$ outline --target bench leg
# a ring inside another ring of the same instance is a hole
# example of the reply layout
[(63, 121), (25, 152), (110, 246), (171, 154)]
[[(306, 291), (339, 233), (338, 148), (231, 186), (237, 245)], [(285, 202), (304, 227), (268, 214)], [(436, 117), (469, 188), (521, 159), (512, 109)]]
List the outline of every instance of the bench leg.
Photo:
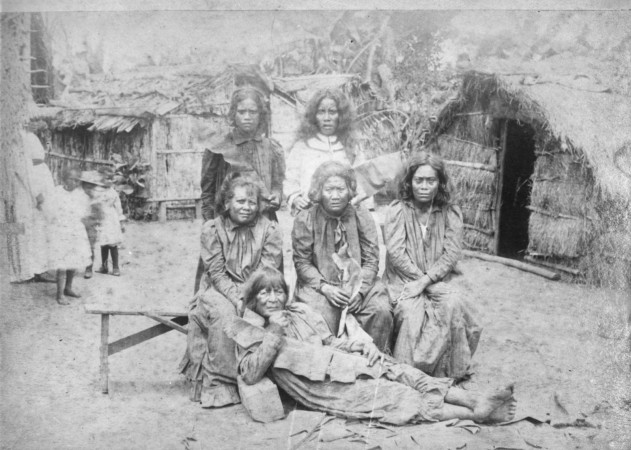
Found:
[(108, 365), (109, 347), (109, 322), (110, 314), (101, 314), (101, 335), (100, 358), (100, 376), (102, 389), (102, 393), (108, 394), (108, 375), (109, 369)]
[(158, 218), (160, 223), (165, 223), (167, 220), (167, 203), (164, 201), (158, 203)]
[(202, 204), (200, 199), (199, 199), (195, 201), (195, 218), (197, 219), (201, 219), (202, 217)]

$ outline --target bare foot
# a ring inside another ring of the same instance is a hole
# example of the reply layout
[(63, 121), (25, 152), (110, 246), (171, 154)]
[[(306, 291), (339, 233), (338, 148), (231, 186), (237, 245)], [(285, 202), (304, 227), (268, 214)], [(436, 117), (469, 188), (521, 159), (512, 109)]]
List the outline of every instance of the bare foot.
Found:
[(487, 422), (494, 411), (504, 405), (508, 400), (512, 398), (514, 385), (511, 383), (511, 384), (486, 394), (480, 394), (480, 397), (474, 409), (474, 421), (483, 423)]
[(64, 291), (64, 295), (75, 298), (81, 298), (81, 295), (70, 289), (65, 289)]
[(66, 298), (62, 296), (63, 297), (57, 297), (56, 300), (58, 304), (66, 306), (66, 305), (70, 305), (70, 303)]
[(488, 417), (484, 422), (491, 424), (496, 424), (510, 421), (514, 419), (516, 410), (517, 400), (512, 396), (503, 404), (494, 410)]

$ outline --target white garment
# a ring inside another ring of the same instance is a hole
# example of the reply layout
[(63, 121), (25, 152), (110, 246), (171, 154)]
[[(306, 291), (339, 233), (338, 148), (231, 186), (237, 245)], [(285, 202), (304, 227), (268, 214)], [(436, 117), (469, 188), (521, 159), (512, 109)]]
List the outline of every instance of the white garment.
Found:
[(50, 247), (51, 252), (49, 265), (53, 269), (83, 269), (91, 263), (91, 251), (86, 229), (82, 220), (90, 214), (90, 199), (84, 191), (79, 187), (70, 192), (65, 190), (62, 186), (56, 186), (54, 200), (55, 209), (50, 226), (52, 240)]
[(125, 219), (122, 208), (119, 195), (113, 188), (103, 188), (95, 187), (96, 195), (92, 202), (97, 203), (101, 213), (97, 224), (95, 227), (97, 236), (96, 241), (98, 246), (109, 245), (113, 246), (122, 244), (123, 238), (122, 230), (120, 222)]
[[(31, 193), (33, 201), (33, 213), (30, 233), (29, 234), (29, 250), (31, 254), (32, 267), (33, 273), (38, 274), (44, 273), (50, 269), (48, 263), (50, 256), (50, 243), (51, 237), (49, 227), (49, 223), (51, 219), (51, 213), (54, 208), (51, 203), (51, 198), (53, 194), (55, 187), (52, 175), (46, 164), (44, 162), (32, 166), (29, 174), (31, 187)], [(38, 208), (38, 198), (41, 194), (43, 201)]]
[(311, 138), (306, 141), (302, 140), (295, 143), (291, 150), (287, 159), (286, 174), (284, 185), (284, 194), (287, 199), (288, 205), (292, 205), (293, 201), (300, 195), (307, 196), (310, 186), (312, 177), (316, 169), (323, 163), (329, 161), (336, 161), (351, 165), (343, 145), (339, 142), (335, 136), (328, 137), (319, 133), (317, 136)]

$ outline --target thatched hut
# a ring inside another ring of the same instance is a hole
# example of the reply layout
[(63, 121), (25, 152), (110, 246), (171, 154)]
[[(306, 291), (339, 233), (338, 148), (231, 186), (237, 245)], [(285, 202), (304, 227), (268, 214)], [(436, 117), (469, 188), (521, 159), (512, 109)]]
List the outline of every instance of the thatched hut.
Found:
[(161, 219), (166, 219), (168, 209), (171, 217), (192, 216), (200, 195), (199, 174), (204, 147), (195, 141), (193, 130), (198, 126), (210, 127), (219, 137), (229, 131), (226, 119), (231, 94), (235, 87), (245, 84), (255, 85), (269, 95), (270, 85), (255, 68), (248, 66), (233, 66), (218, 74), (209, 72), (209, 69), (190, 66), (180, 66), (172, 68), (156, 67), (111, 78), (99, 76), (86, 81), (85, 86), (68, 90), (58, 101), (50, 102), (60, 108), (51, 115), (38, 114), (49, 124), (50, 148), (48, 163), (55, 177), (59, 177), (63, 166), (72, 165), (85, 170), (111, 166), (114, 159), (124, 162), (137, 161), (150, 167), (145, 175), (145, 189), (135, 191), (138, 214), (158, 212)]
[(631, 99), (609, 93), (607, 89), (582, 77), (547, 77), (534, 74), (507, 75), (470, 72), (465, 74), (458, 96), (440, 112), (431, 134), (431, 144), (448, 162), (457, 200), (462, 205), (465, 222), (465, 243), (469, 248), (508, 257), (520, 258), (559, 270), (574, 278), (608, 286), (629, 287), (631, 280), (631, 173), (628, 160), (619, 156), (631, 152)]

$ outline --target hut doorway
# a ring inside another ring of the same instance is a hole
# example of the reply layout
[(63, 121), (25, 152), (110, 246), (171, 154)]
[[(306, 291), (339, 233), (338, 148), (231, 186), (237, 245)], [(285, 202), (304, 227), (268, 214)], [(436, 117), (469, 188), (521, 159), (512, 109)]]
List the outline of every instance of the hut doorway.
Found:
[(530, 212), (527, 208), (529, 204), (532, 185), (531, 177), (534, 171), (535, 155), (535, 132), (532, 126), (512, 120), (507, 120), (502, 130), (502, 140), (503, 144), (501, 165), (499, 198), (500, 202), (499, 221), (499, 234), (497, 244), (497, 254), (511, 258), (523, 258), (529, 242), (528, 228)]

